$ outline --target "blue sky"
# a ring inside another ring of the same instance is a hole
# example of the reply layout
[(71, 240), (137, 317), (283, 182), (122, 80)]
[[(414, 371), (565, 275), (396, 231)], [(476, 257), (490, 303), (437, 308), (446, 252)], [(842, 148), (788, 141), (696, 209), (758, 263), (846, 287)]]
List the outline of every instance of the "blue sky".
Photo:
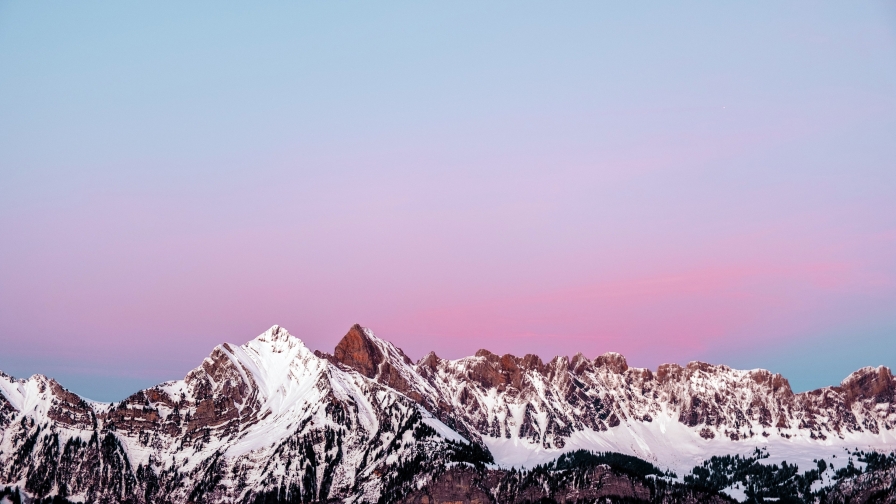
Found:
[(283, 325), (315, 349), (330, 350), (353, 322), (367, 325), (417, 358), (430, 349), (448, 358), (472, 354), (482, 346), (497, 352), (573, 355), (620, 351), (637, 367), (700, 360), (782, 372), (798, 391), (836, 383), (859, 366), (896, 364), (896, 8), (885, 2), (638, 3), (341, 3), (240, 5), (204, 2), (140, 4), (0, 2), (0, 235), (0, 369), (16, 376), (45, 373), (90, 398), (114, 400), (159, 381), (181, 377), (219, 342), (242, 343), (274, 324)]

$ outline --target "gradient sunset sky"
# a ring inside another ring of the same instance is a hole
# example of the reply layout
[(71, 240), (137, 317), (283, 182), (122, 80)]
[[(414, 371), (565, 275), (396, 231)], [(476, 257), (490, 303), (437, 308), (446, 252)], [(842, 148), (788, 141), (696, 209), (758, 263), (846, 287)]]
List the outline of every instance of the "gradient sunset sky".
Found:
[(353, 322), (369, 327), (416, 359), (431, 350), (446, 358), (465, 357), (484, 347), (498, 353), (557, 355), (623, 353), (634, 367), (695, 360), (782, 372), (797, 391), (835, 384), (862, 365), (896, 367), (896, 8), (892, 2), (532, 2), (336, 2), (248, 4), (220, 2), (0, 2), (0, 370), (18, 377), (44, 373), (91, 399), (116, 400), (160, 381), (181, 378), (220, 342), (242, 343), (278, 323), (314, 348), (329, 352)]

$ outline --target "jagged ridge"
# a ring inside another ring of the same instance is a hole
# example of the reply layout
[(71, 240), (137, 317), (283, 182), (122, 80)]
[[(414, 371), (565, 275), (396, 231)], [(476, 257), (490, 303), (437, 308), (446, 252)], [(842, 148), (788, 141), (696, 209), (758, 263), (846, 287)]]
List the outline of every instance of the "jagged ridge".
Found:
[(713, 454), (746, 453), (758, 445), (784, 449), (789, 456), (808, 460), (846, 447), (896, 447), (896, 412), (893, 401), (896, 382), (888, 368), (862, 368), (836, 386), (794, 395), (786, 379), (764, 370), (740, 371), (693, 361), (685, 367), (667, 363), (655, 371), (628, 367), (624, 357), (612, 352), (590, 359), (582, 355), (555, 358), (546, 363), (536, 356), (496, 355), (484, 349), (467, 358), (446, 361), (431, 353), (414, 364), (400, 349), (355, 324), (330, 354), (312, 351), (277, 325), (244, 345), (221, 344), (183, 380), (167, 382), (137, 393), (118, 404), (89, 403), (43, 375), (20, 381), (0, 374), (0, 485), (15, 484), (34, 495), (66, 495), (92, 502), (210, 502), (315, 501), (392, 502), (438, 479), (456, 462), (532, 467), (576, 448), (632, 454), (682, 473)]

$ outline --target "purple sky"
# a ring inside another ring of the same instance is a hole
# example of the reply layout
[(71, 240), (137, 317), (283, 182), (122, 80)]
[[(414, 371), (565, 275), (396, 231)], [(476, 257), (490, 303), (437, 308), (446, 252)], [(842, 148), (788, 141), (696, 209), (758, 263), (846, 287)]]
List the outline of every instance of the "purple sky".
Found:
[(180, 378), (220, 342), (242, 343), (278, 323), (314, 348), (329, 351), (352, 323), (361, 323), (418, 358), (430, 350), (454, 359), (480, 349), (543, 356), (621, 352), (637, 367), (698, 360), (783, 372), (798, 391), (833, 384), (861, 365), (896, 365), (896, 9), (889, 3), (637, 4), (545, 3), (331, 3), (267, 6), (91, 3), (85, 4), (0, 3), (0, 369), (16, 376), (44, 373), (90, 398), (114, 400), (161, 380)]

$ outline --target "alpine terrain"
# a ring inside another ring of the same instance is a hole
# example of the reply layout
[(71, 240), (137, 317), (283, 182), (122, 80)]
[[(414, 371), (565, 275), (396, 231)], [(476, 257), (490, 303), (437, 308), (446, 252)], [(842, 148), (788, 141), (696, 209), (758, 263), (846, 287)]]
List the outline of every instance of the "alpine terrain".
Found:
[(484, 349), (463, 359), (447, 360), (430, 353), (415, 363), (398, 348), (356, 324), (330, 354), (310, 351), (301, 341), (277, 325), (243, 345), (221, 344), (182, 380), (166, 382), (134, 394), (118, 404), (88, 401), (41, 374), (21, 381), (0, 372), (0, 502), (196, 503), (341, 502), (351, 503), (696, 502), (896, 502), (896, 381), (888, 368), (862, 368), (838, 385), (795, 395), (784, 377), (764, 370), (740, 370), (698, 362), (662, 365), (656, 370), (629, 367), (623, 355), (557, 357), (545, 363), (537, 356), (496, 355)]

